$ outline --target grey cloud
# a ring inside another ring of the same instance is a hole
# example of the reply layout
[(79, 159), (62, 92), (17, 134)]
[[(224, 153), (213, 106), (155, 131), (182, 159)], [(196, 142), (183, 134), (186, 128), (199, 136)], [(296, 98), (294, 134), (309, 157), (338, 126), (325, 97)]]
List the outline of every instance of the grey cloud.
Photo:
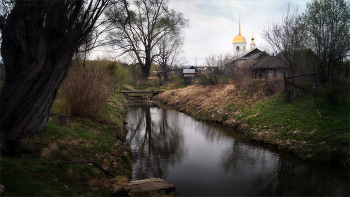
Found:
[(231, 5), (230, 5), (228, 1), (203, 1), (199, 3), (194, 6), (199, 9), (199, 13), (208, 16), (223, 17), (227, 18), (231, 20), (235, 18), (234, 15), (233, 10), (237, 10), (237, 7), (236, 9)]

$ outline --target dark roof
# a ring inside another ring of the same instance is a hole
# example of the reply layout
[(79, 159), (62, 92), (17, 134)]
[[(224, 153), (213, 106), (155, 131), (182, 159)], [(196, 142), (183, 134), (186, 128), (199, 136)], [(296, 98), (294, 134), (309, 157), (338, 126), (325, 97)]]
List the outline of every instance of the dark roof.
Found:
[(287, 66), (281, 62), (278, 58), (267, 55), (268, 56), (266, 56), (258, 61), (252, 68), (256, 69), (259, 68), (287, 68)]
[(267, 56), (269, 55), (265, 52), (259, 52), (259, 51), (255, 53), (250, 55), (251, 56), (247, 57), (247, 59), (242, 57), (239, 62), (238, 65), (238, 67), (248, 69), (252, 68), (262, 59)]
[(248, 57), (256, 53), (262, 52), (257, 48), (252, 49), (254, 50), (250, 50), (243, 53), (237, 56), (236, 59), (243, 58), (244, 57)]
[(254, 48), (253, 50), (247, 51), (234, 58), (234, 60), (229, 61), (225, 61), (224, 65), (227, 66), (232, 66), (235, 61), (240, 60), (247, 60), (252, 58), (254, 59), (258, 57), (258, 55), (256, 55), (261, 53), (263, 52), (258, 49), (259, 48)]
[(235, 60), (225, 64), (225, 66), (233, 66), (234, 62), (238, 62), (238, 66), (239, 68), (250, 69), (254, 69), (265, 68), (263, 69), (270, 68), (287, 68), (287, 67), (278, 57), (272, 56), (263, 51), (260, 51), (260, 50), (256, 48), (252, 50), (244, 53), (243, 53), (235, 59)]
[(242, 57), (242, 58), (238, 60), (238, 67), (241, 68), (249, 69), (268, 68), (287, 68), (287, 66), (281, 62), (278, 58), (270, 56), (270, 55), (265, 52), (261, 52), (261, 51), (250, 55), (249, 57), (245, 58)]

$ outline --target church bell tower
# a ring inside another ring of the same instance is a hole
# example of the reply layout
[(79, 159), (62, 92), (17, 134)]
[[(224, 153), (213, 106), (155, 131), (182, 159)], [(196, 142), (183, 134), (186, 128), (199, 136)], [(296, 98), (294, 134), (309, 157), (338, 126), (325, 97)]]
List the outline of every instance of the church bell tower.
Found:
[(234, 38), (232, 44), (233, 42), (233, 55), (236, 56), (237, 56), (242, 53), (246, 51), (246, 43), (247, 45), (246, 39), (245, 37), (241, 35), (241, 30), (240, 21), (240, 17), (239, 20), (239, 34), (236, 36)]

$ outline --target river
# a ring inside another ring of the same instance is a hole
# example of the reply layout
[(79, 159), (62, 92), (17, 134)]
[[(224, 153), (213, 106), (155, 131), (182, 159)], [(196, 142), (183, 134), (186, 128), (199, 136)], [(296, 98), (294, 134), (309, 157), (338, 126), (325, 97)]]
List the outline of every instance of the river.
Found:
[(198, 121), (183, 113), (161, 107), (156, 101), (131, 101), (129, 105), (129, 111), (126, 119), (129, 131), (127, 137), (126, 143), (130, 145), (132, 150), (133, 172), (133, 180), (137, 180), (158, 177), (157, 158), (159, 154), (163, 172), (163, 179), (177, 186), (176, 193), (185, 196), (280, 196), (286, 195), (291, 196), (349, 196), (349, 167), (316, 164), (301, 160), (288, 153), (276, 150), (275, 148), (250, 141), (244, 135), (229, 128), (225, 128), (221, 125)]

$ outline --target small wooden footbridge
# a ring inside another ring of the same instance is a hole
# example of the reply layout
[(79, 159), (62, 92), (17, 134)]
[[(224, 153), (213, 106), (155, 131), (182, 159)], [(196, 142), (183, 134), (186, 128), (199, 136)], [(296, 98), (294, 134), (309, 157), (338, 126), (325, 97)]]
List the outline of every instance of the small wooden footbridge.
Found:
[(119, 92), (125, 94), (136, 93), (148, 93), (157, 94), (165, 92), (163, 91), (145, 91), (136, 90), (132, 91), (121, 91)]
[(165, 92), (163, 91), (145, 91), (135, 90), (133, 91), (121, 91), (119, 92), (125, 95), (134, 94), (140, 93), (143, 94), (152, 94), (151, 98), (152, 97), (156, 95)]

